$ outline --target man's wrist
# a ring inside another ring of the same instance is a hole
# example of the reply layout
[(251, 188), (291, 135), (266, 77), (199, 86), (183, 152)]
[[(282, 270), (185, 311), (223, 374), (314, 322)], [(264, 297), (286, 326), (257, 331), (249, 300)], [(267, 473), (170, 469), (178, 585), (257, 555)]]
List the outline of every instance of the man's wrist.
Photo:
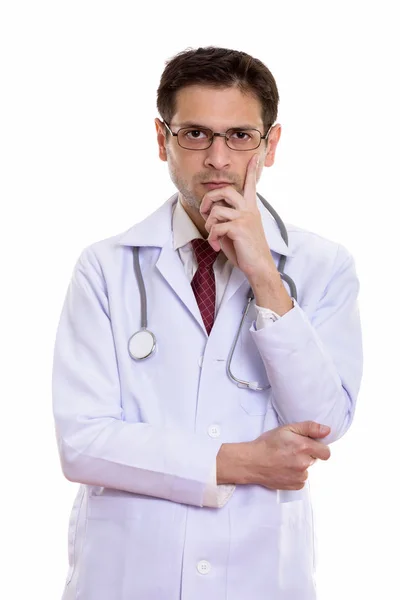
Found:
[(222, 445), (217, 456), (217, 484), (243, 484), (248, 483), (248, 475), (250, 460), (250, 450), (249, 443), (245, 442), (239, 443), (226, 443)]
[(262, 276), (256, 277), (249, 281), (253, 291), (256, 305), (260, 307), (269, 309), (281, 316), (282, 316), (288, 312), (293, 308), (293, 301), (292, 299), (286, 290), (278, 271), (269, 277), (265, 274)]

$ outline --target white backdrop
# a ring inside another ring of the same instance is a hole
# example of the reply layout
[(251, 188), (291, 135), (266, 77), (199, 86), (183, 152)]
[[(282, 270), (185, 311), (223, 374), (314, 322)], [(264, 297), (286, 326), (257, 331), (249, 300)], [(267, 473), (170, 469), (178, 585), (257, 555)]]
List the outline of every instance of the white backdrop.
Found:
[(397, 237), (400, 107), (398, 57), (400, 52), (394, 2), (255, 1), (226, 6), (207, 0), (197, 4), (174, 0), (166, 4), (112, 1), (3, 0), (0, 10), (1, 282), (2, 410), (1, 449), (2, 569), (0, 596), (9, 600), (26, 598), (59, 599), (67, 570), (67, 522), (77, 486), (64, 480), (59, 466), (51, 410), (51, 367), (54, 338), (64, 296), (75, 261), (85, 245), (120, 232), (152, 212), (174, 192), (166, 166), (158, 160), (155, 135), (156, 89), (166, 60), (187, 47), (217, 45), (243, 50), (263, 60), (275, 75), (281, 97), (279, 120), (283, 129), (275, 166), (265, 170), (258, 188), (288, 221), (345, 244), (355, 257), (361, 285), (360, 304), (364, 332), (365, 372), (354, 424), (344, 439), (334, 444), (330, 462), (316, 465), (311, 475), (317, 530), (319, 600), (332, 600), (371, 597), (398, 598), (399, 483), (397, 347), (399, 336)]

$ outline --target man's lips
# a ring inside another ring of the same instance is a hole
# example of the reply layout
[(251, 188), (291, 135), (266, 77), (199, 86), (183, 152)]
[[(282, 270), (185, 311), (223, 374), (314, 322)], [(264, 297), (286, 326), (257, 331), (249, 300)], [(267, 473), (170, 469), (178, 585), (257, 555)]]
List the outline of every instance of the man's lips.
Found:
[(214, 189), (218, 188), (225, 187), (228, 185), (232, 185), (231, 184), (230, 182), (206, 182), (202, 184), (204, 185), (210, 189)]

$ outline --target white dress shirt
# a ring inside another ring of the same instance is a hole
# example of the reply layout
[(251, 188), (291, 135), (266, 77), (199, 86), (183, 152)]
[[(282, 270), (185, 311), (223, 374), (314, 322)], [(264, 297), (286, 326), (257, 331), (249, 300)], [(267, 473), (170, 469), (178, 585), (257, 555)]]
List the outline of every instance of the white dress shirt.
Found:
[[(186, 212), (179, 198), (174, 209), (172, 223), (174, 250), (178, 251), (181, 260), (183, 264), (186, 275), (191, 283), (198, 267), (191, 241), (197, 238), (204, 239), (194, 223)], [(216, 464), (215, 462), (204, 496), (204, 506), (215, 507), (222, 507), (234, 493), (235, 485), (216, 485)], [(224, 253), (221, 251), (214, 263), (213, 268), (215, 277), (216, 291), (215, 316), (216, 316), (232, 271), (233, 266)], [(269, 325), (281, 317), (270, 309), (255, 305), (257, 314), (255, 326), (257, 330)]]

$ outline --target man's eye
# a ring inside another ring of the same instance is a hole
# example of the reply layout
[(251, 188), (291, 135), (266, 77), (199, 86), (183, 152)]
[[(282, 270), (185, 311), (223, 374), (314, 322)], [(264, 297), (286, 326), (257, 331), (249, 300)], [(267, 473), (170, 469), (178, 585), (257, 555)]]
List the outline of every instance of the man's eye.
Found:
[(207, 137), (206, 133), (203, 131), (196, 129), (191, 129), (193, 130), (188, 130), (184, 135), (190, 139), (200, 139), (203, 137), (201, 136)]
[(245, 141), (249, 140), (251, 137), (252, 136), (248, 133), (244, 131), (236, 131), (229, 137), (233, 137), (233, 138), (238, 140)]

